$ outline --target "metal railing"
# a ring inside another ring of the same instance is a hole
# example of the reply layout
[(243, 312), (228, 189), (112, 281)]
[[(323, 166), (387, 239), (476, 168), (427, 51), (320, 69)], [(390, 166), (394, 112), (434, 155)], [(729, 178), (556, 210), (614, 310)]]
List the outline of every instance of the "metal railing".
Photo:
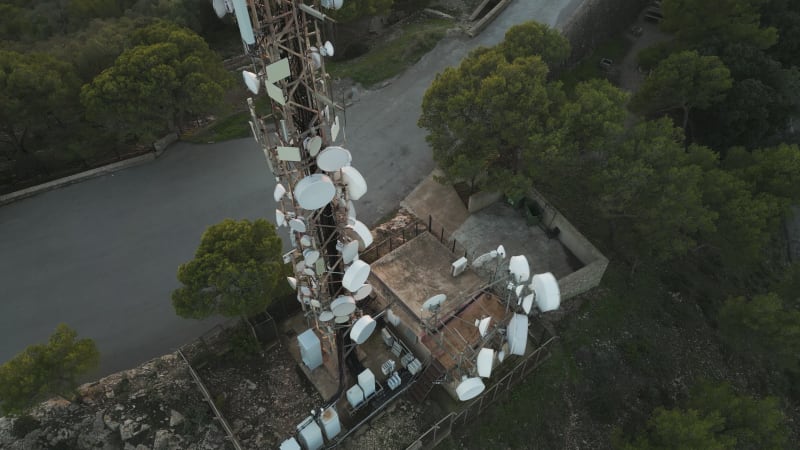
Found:
[(483, 411), (490, 406), (504, 394), (508, 393), (512, 388), (526, 378), (526, 376), (544, 362), (550, 355), (547, 348), (558, 336), (552, 336), (540, 346), (516, 365), (505, 375), (485, 391), (482, 395), (458, 412), (452, 412), (440, 419), (408, 446), (406, 450), (415, 450), (434, 447), (443, 439), (450, 435), (455, 426), (463, 426), (480, 416)]

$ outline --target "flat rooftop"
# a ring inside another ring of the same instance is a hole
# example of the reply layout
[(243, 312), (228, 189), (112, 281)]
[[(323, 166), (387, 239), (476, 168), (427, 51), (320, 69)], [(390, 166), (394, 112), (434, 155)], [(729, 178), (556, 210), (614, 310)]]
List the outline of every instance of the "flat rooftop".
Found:
[(451, 277), (451, 265), (457, 258), (430, 233), (424, 232), (380, 259), (371, 265), (372, 274), (381, 280), (382, 284), (399, 300), (406, 306), (407, 311), (417, 321), (428, 318), (431, 312), (422, 311), (422, 304), (429, 298), (438, 294), (447, 294), (447, 300), (442, 306), (439, 314), (443, 317), (460, 308), (464, 301), (473, 297), (485, 282), (482, 278), (469, 269), (457, 277)]

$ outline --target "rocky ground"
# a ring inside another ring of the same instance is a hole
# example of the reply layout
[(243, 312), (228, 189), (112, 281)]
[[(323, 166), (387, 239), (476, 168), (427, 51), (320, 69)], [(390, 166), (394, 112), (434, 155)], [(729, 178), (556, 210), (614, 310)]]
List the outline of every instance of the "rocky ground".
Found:
[(35, 407), (28, 415), (16, 418), (0, 417), (0, 448), (12, 450), (21, 449), (116, 449), (134, 450), (155, 449), (161, 450), (174, 449), (208, 450), (227, 448), (226, 436), (214, 421), (211, 412), (189, 374), (187, 364), (176, 354), (170, 354), (152, 360), (137, 368), (117, 373), (97, 381), (80, 386), (73, 402), (62, 398), (54, 398)]

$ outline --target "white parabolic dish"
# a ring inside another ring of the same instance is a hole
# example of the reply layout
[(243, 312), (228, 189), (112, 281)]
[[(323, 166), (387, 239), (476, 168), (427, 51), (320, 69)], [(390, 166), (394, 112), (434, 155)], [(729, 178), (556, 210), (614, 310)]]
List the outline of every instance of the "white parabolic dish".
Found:
[(227, 13), (227, 8), (226, 8), (224, 0), (213, 0), (212, 4), (215, 11), (216, 15), (220, 18), (224, 17)]
[(362, 260), (356, 260), (352, 264), (345, 272), (342, 279), (342, 286), (349, 291), (356, 292), (366, 281), (370, 273), (370, 266)]
[(347, 185), (348, 194), (352, 200), (359, 200), (367, 191), (367, 183), (359, 171), (351, 166), (341, 167), (343, 180)]
[(310, 267), (318, 260), (320, 256), (320, 252), (316, 250), (312, 249), (307, 249), (303, 251), (304, 260), (305, 264)]
[(354, 240), (354, 241), (349, 242), (343, 246), (341, 252), (344, 264), (349, 264), (358, 258), (359, 242)]
[(260, 90), (260, 81), (257, 75), (251, 72), (247, 71), (242, 71), (243, 79), (248, 89), (254, 94), (258, 94)]
[(528, 280), (530, 276), (530, 269), (529, 264), (527, 258), (523, 255), (519, 255), (517, 256), (511, 256), (509, 263), (509, 269), (514, 278), (517, 283), (522, 283)]
[(445, 294), (438, 294), (431, 297), (424, 302), (421, 309), (428, 311), (432, 311), (440, 307), (443, 302), (446, 301), (447, 297)]
[(323, 322), (327, 322), (334, 319), (334, 314), (330, 311), (325, 310), (327, 311), (322, 311), (319, 316), (319, 320)]
[(315, 210), (323, 207), (331, 201), (336, 193), (336, 188), (332, 181), (328, 176), (321, 174), (312, 174), (299, 181), (295, 187), (294, 194), (301, 207), (307, 210)]
[(558, 283), (553, 274), (549, 273), (538, 274), (534, 275), (530, 287), (535, 292), (537, 307), (543, 312), (553, 311), (559, 308), (560, 304), (560, 291)]
[(289, 221), (289, 227), (295, 232), (303, 233), (307, 230), (305, 222), (302, 219), (298, 218), (294, 218)]
[(358, 238), (360, 242), (359, 249), (362, 250), (371, 245), (373, 241), (373, 238), (369, 228), (360, 221), (356, 220), (349, 220), (350, 224), (346, 227), (353, 230)]
[(364, 284), (359, 288), (357, 292), (355, 292), (354, 297), (357, 300), (361, 300), (367, 297), (372, 293), (373, 287), (369, 284)]
[(469, 378), (461, 382), (456, 388), (456, 392), (459, 400), (464, 401), (470, 400), (481, 394), (484, 390), (485, 386), (481, 379), (477, 377)]
[(322, 144), (322, 139), (318, 136), (314, 136), (308, 139), (306, 147), (312, 157), (314, 157), (318, 154)]
[(348, 150), (338, 146), (329, 146), (324, 149), (318, 154), (316, 159), (318, 167), (322, 170), (328, 172), (333, 172), (337, 171), (345, 166), (349, 165), (352, 160), (352, 156)]
[(339, 317), (344, 316), (348, 316), (354, 312), (356, 308), (356, 303), (354, 298), (350, 296), (342, 296), (335, 299), (331, 304), (331, 309), (334, 315)]
[(523, 299), (522, 306), (526, 314), (529, 314), (532, 308), (534, 298), (534, 294), (529, 294)]
[(510, 354), (524, 356), (527, 344), (528, 320), (528, 316), (521, 314), (514, 314), (508, 325), (507, 332), (507, 336)]
[(351, 339), (357, 344), (362, 344), (369, 338), (376, 328), (377, 323), (370, 315), (365, 315), (357, 320), (351, 329), (350, 334)]
[(280, 183), (279, 183), (275, 185), (274, 194), (274, 201), (279, 202), (280, 200), (286, 192), (286, 190), (284, 186)]
[(495, 350), (488, 348), (482, 348), (479, 353), (477, 357), (477, 372), (480, 377), (489, 378), (492, 372)]

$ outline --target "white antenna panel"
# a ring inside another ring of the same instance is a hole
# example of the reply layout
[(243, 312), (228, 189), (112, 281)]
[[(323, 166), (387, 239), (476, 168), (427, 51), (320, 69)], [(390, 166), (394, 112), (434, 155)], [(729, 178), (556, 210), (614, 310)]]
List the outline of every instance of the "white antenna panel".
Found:
[(251, 45), (255, 44), (255, 39), (249, 14), (246, 0), (233, 0), (234, 11), (242, 39), (246, 44)]
[(527, 258), (523, 255), (519, 255), (517, 256), (511, 256), (509, 263), (509, 269), (516, 283), (522, 283), (527, 281), (530, 277), (530, 269)]
[(558, 309), (560, 305), (560, 290), (557, 281), (551, 272), (540, 274), (534, 274), (530, 287), (534, 292), (538, 309), (543, 312), (552, 311)]
[(481, 337), (485, 337), (488, 331), (489, 326), (491, 322), (491, 317), (485, 317), (487, 318), (480, 319), (476, 319), (475, 323), (476, 327), (478, 327)]
[(332, 125), (331, 126), (331, 131), (332, 141), (335, 141), (338, 137), (338, 136), (340, 129), (339, 121), (338, 116), (334, 115), (334, 120)]
[(279, 160), (285, 161), (289, 161), (298, 162), (302, 160), (299, 147), (291, 147), (277, 146), (277, 156)]
[(260, 91), (260, 87), (261, 83), (257, 75), (246, 70), (242, 72), (243, 79), (248, 89), (254, 94), (258, 94)]
[(367, 183), (359, 171), (355, 168), (351, 166), (345, 166), (341, 168), (343, 180), (347, 185), (347, 190), (351, 199), (357, 201), (367, 192)]
[(458, 276), (465, 272), (468, 266), (468, 262), (466, 257), (462, 257), (452, 263), (451, 268), (451, 274), (454, 278)]
[(477, 363), (476, 361), (478, 376), (485, 378), (490, 378), (494, 361), (495, 350), (488, 348), (482, 348), (479, 353), (477, 357)]
[(387, 309), (387, 318), (388, 322), (395, 326), (399, 325), (401, 321), (399, 317), (390, 309)]
[(528, 316), (521, 314), (514, 314), (508, 325), (507, 332), (507, 336), (510, 354), (524, 356), (527, 344), (528, 320)]
[(291, 71), (287, 57), (266, 66), (266, 73), (268, 82), (275, 83), (285, 78), (287, 78), (291, 75)]
[(256, 131), (256, 129), (254, 124), (252, 121), (248, 121), (249, 124), (255, 141), (258, 142), (259, 142), (259, 137)]
[(275, 85), (268, 82), (264, 82), (267, 89), (267, 93), (270, 98), (281, 105), (285, 105), (286, 101), (282, 90)]

